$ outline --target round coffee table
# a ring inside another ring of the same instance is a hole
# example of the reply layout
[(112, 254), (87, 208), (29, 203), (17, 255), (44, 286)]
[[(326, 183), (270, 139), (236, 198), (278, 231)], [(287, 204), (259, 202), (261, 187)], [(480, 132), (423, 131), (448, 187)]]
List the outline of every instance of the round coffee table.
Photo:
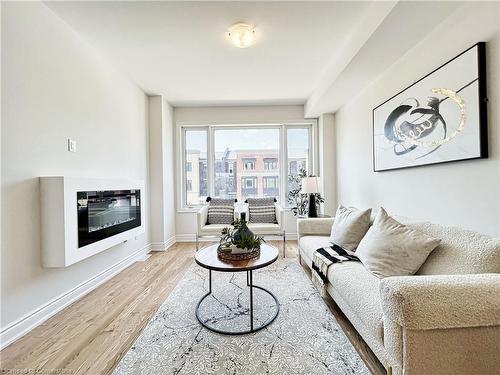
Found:
[[(196, 252), (195, 260), (198, 265), (209, 270), (209, 290), (200, 300), (197, 305), (195, 310), (198, 321), (206, 328), (214, 332), (230, 335), (238, 335), (256, 332), (264, 328), (273, 322), (279, 313), (279, 304), (278, 300), (274, 294), (265, 288), (253, 284), (253, 270), (259, 269), (267, 266), (273, 263), (278, 259), (279, 253), (275, 247), (265, 244), (261, 244), (261, 251), (259, 257), (247, 260), (235, 261), (228, 261), (220, 259), (217, 254), (218, 245), (209, 246)], [(227, 272), (247, 272), (247, 286), (249, 287), (250, 301), (250, 307), (249, 305), (250, 314), (249, 329), (240, 331), (226, 331), (212, 327), (205, 323), (200, 314), (199, 308), (201, 304), (212, 292), (212, 271)], [(254, 327), (253, 306), (253, 288), (259, 289), (270, 295), (274, 300), (276, 304), (276, 310), (270, 319), (258, 326)]]

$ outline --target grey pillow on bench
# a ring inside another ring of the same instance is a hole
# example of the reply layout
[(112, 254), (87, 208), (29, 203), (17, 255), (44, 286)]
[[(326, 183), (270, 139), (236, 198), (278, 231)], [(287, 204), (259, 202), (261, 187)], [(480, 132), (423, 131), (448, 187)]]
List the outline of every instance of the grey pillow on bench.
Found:
[(234, 221), (234, 199), (212, 198), (209, 202), (208, 215), (207, 224), (232, 224)]
[(249, 214), (249, 222), (254, 223), (277, 223), (276, 217), (275, 204), (275, 198), (249, 198), (247, 199)]

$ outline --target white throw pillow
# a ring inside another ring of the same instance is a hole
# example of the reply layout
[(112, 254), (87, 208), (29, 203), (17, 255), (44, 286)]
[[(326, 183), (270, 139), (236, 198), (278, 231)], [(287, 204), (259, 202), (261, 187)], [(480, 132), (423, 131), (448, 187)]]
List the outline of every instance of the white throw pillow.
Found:
[(367, 232), (370, 226), (371, 209), (362, 210), (352, 207), (347, 208), (341, 205), (340, 205), (337, 210), (331, 232), (330, 238), (330, 242), (343, 248), (344, 250), (355, 251), (358, 245)]
[(406, 276), (415, 274), (425, 261), (430, 254), (439, 244), (441, 240), (429, 236), (416, 230), (412, 229), (390, 217), (384, 209), (380, 208), (374, 222), (357, 248), (356, 255), (368, 270), (376, 276), (380, 278), (392, 276)]

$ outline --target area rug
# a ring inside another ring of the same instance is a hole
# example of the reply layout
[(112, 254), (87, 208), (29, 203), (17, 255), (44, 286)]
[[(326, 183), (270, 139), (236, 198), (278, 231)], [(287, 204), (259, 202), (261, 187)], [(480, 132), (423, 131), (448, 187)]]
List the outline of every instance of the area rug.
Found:
[[(194, 264), (176, 287), (115, 369), (114, 374), (329, 374), (371, 374), (368, 370), (296, 259), (281, 259), (266, 268), (253, 271), (253, 282), (272, 291), (279, 300), (280, 312), (275, 321), (267, 327), (257, 332), (240, 336), (231, 336), (214, 333), (201, 326), (195, 315), (196, 303), (208, 290), (208, 271)], [(244, 272), (238, 273), (212, 272), (212, 294), (202, 304), (200, 310), (206, 321), (225, 329), (249, 328), (249, 293)], [(258, 325), (267, 320), (274, 307), (274, 301), (266, 293), (256, 290), (254, 294), (254, 317)]]

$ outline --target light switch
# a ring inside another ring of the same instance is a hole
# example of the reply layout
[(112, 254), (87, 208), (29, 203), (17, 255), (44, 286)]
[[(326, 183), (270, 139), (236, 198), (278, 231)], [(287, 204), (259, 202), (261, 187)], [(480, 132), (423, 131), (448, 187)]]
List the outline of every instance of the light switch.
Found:
[(77, 145), (76, 141), (68, 138), (68, 151), (71, 152), (76, 152), (76, 149)]

